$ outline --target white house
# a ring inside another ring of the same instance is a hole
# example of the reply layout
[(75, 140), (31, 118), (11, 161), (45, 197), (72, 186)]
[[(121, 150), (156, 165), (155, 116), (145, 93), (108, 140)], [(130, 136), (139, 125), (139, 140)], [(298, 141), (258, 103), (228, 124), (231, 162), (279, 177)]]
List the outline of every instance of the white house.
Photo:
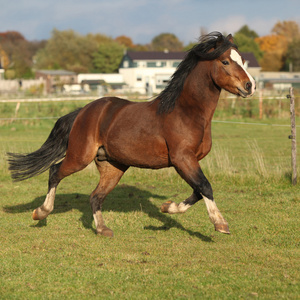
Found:
[(130, 90), (134, 92), (138, 92), (142, 94), (146, 93), (150, 94), (155, 93), (159, 93), (166, 86), (172, 75), (175, 72), (176, 68), (183, 59), (186, 53), (182, 52), (171, 52), (167, 51), (161, 52), (140, 52), (128, 51), (123, 57), (119, 69), (119, 73), (123, 75), (124, 81)]

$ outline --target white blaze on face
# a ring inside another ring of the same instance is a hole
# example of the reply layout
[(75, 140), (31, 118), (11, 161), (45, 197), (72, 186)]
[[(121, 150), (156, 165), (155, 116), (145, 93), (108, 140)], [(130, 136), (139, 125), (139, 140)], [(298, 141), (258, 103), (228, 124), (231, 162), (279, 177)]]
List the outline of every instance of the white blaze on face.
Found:
[(231, 52), (230, 56), (232, 60), (236, 62), (239, 66), (240, 65), (243, 70), (244, 70), (248, 77), (250, 82), (252, 83), (251, 94), (252, 95), (255, 91), (255, 81), (252, 76), (248, 73), (243, 64), (243, 63), (242, 59), (240, 55), (236, 50), (232, 49)]

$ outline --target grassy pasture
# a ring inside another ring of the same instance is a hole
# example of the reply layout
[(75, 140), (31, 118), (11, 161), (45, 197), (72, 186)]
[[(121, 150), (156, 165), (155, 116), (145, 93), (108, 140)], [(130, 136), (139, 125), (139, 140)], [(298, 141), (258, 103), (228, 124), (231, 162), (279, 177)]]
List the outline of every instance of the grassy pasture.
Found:
[[(43, 203), (47, 188), (47, 173), (24, 182), (12, 183), (8, 173), (5, 152), (28, 152), (37, 149), (46, 138), (55, 120), (24, 120), (15, 122), (5, 121), (0, 126), (0, 242), (0, 299), (56, 299), (60, 298), (81, 299), (190, 299), (299, 299), (300, 290), (299, 279), (299, 207), (300, 195), (299, 184), (293, 188), (290, 181), (290, 141), (286, 138), (290, 133), (289, 127), (249, 125), (213, 122), (213, 150), (200, 164), (213, 187), (215, 198), (219, 208), (229, 223), (231, 235), (216, 233), (208, 218), (204, 202), (199, 202), (183, 215), (167, 215), (160, 213), (160, 206), (165, 200), (181, 201), (190, 195), (191, 190), (172, 169), (153, 171), (132, 168), (125, 174), (120, 183), (107, 198), (104, 205), (104, 217), (108, 226), (114, 230), (115, 237), (111, 239), (96, 236), (89, 203), (89, 195), (98, 183), (99, 177), (93, 165), (63, 180), (58, 189), (54, 211), (47, 220), (36, 222), (31, 219), (31, 211)], [(57, 104), (21, 104), (18, 117), (55, 116), (66, 113), (83, 103)], [(15, 105), (7, 105), (5, 113), (2, 109), (1, 117), (13, 116)], [(271, 124), (289, 124), (288, 119), (262, 121)]]

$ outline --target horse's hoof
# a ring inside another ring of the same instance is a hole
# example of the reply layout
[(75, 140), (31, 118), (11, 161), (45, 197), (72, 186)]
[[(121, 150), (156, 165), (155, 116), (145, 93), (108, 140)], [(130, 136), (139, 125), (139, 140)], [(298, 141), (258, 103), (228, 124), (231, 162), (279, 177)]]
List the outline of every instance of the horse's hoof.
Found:
[(169, 209), (171, 204), (174, 203), (176, 203), (172, 201), (168, 201), (166, 202), (161, 205), (161, 212), (164, 213), (169, 213)]
[(37, 209), (36, 208), (33, 212), (32, 216), (33, 220), (40, 220), (37, 213)]
[(102, 230), (97, 230), (97, 233), (100, 235), (107, 237), (113, 237), (114, 235), (113, 231), (107, 227), (103, 228), (100, 229)]
[(230, 234), (229, 228), (227, 224), (215, 224), (215, 231), (216, 231), (226, 234)]

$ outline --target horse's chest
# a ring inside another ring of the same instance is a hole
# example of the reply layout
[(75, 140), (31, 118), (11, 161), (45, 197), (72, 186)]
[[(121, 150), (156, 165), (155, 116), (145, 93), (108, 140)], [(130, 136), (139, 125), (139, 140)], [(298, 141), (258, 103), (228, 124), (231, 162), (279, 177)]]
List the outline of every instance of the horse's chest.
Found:
[(200, 160), (206, 156), (210, 151), (211, 150), (212, 142), (210, 130), (204, 132), (203, 137), (200, 142), (196, 150), (196, 155), (198, 160)]

